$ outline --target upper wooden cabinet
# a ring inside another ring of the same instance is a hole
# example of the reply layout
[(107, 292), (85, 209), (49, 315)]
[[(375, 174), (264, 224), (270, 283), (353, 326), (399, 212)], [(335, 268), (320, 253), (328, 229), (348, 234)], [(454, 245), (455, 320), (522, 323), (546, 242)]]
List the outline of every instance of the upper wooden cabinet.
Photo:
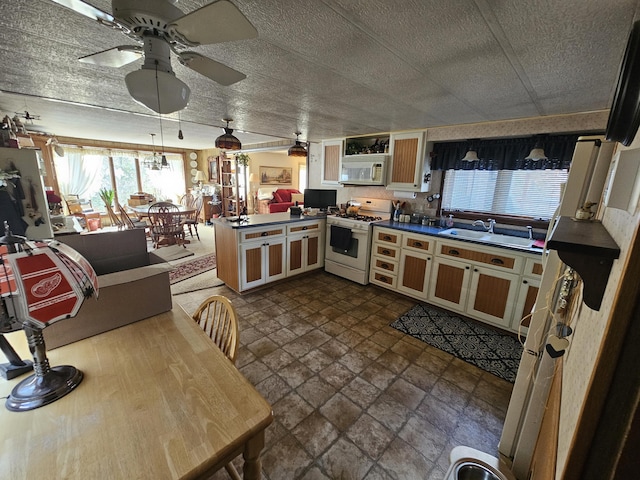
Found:
[(426, 157), (426, 147), (425, 130), (400, 133), (390, 135), (390, 149), (391, 163), (389, 167), (389, 182), (386, 188), (390, 190), (424, 192), (429, 191), (429, 176), (430, 170), (429, 163)]
[(322, 173), (321, 184), (325, 185), (340, 186), (339, 182), (338, 184), (343, 153), (344, 151), (344, 139), (336, 139), (332, 140), (326, 140), (322, 141)]

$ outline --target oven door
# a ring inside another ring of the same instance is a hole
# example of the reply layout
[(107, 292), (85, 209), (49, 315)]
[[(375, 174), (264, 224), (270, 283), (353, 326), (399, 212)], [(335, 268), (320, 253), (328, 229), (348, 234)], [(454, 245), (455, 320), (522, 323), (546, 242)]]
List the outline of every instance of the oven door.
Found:
[[(325, 259), (343, 265), (360, 270), (366, 270), (368, 265), (370, 251), (369, 241), (370, 243), (369, 233), (369, 229), (363, 230), (351, 229), (352, 234), (350, 244), (348, 249), (342, 249), (331, 246), (331, 225), (327, 224)], [(348, 228), (347, 226), (339, 225), (344, 228)]]

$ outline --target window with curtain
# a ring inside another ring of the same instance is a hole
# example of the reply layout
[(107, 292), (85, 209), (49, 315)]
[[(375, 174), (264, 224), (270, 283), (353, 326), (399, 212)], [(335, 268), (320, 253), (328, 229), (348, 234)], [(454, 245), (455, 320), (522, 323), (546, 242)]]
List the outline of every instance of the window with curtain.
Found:
[[(561, 201), (562, 185), (566, 182), (578, 135), (546, 135), (534, 137), (440, 143), (434, 144), (432, 170), (445, 170), (442, 197), (442, 209), (469, 211), (497, 215), (532, 217), (538, 219), (550, 219)], [(527, 158), (534, 146), (542, 147), (547, 158), (539, 160)], [(477, 152), (478, 160), (466, 161), (462, 159), (470, 148)]]
[(170, 168), (155, 170), (145, 167), (142, 160), (152, 153), (129, 150), (115, 150), (65, 146), (65, 155), (62, 157), (54, 156), (54, 165), (62, 195), (77, 194), (83, 199), (90, 200), (95, 211), (106, 212), (106, 208), (98, 193), (103, 188), (116, 190), (120, 204), (125, 204), (131, 194), (142, 191), (153, 194), (157, 199), (176, 201), (184, 192), (185, 179), (183, 157), (178, 154), (166, 154)]

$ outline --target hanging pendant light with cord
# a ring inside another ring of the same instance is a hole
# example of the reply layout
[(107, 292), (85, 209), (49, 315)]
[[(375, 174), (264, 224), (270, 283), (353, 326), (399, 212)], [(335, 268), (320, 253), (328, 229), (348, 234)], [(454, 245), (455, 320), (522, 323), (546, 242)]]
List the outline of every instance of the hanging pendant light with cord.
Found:
[(226, 119), (222, 119), (227, 123), (226, 127), (223, 127), (225, 133), (217, 138), (216, 137), (215, 143), (215, 147), (219, 149), (226, 150), (239, 150), (243, 147), (239, 139), (232, 135), (233, 129), (229, 128), (229, 123), (233, 121), (232, 119)]
[(161, 160), (158, 168), (154, 168), (154, 170), (165, 168), (170, 168), (164, 150), (163, 128), (162, 121), (162, 116), (160, 106), (160, 96), (158, 84), (158, 63), (156, 60), (156, 86), (158, 107), (159, 107), (158, 115), (160, 126), (161, 143), (162, 149)]
[(180, 112), (178, 112), (179, 122), (178, 138), (179, 140), (183, 140), (184, 138), (181, 126), (181, 117)]
[(295, 131), (296, 136), (296, 140), (295, 145), (291, 146), (288, 150), (288, 156), (299, 157), (306, 157), (307, 155), (307, 151), (300, 141), (299, 142), (298, 138), (301, 133), (302, 132), (297, 131), (296, 133)]
[(535, 142), (534, 146), (527, 157), (525, 157), (525, 160), (538, 161), (543, 160), (547, 160), (548, 158), (545, 153), (543, 147), (543, 140), (544, 136), (538, 135)]
[(470, 162), (479, 160), (479, 158), (477, 154), (477, 143), (475, 140), (471, 140), (470, 142), (469, 140), (469, 148), (465, 155), (461, 160), (462, 161), (466, 161)]

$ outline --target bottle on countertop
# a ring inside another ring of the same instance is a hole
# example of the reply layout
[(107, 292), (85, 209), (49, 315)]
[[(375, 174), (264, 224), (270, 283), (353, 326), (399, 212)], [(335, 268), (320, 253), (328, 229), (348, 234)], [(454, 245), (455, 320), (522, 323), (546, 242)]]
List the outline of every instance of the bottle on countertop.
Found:
[(446, 226), (449, 228), (453, 227), (454, 225), (453, 215), (451, 214), (450, 214), (446, 222)]

